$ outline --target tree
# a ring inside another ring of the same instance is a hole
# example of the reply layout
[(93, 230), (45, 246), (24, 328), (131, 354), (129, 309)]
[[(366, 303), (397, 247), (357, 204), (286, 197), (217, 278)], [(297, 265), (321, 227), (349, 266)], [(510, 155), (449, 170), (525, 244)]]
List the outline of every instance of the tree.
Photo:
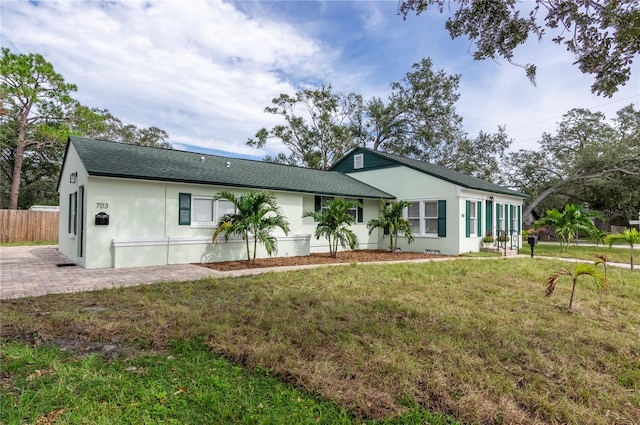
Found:
[(487, 180), (492, 180), (499, 172), (499, 163), (510, 144), (510, 140), (501, 126), (495, 134), (482, 131), (475, 137), (470, 136), (462, 129), (462, 117), (457, 114), (455, 106), (460, 96), (458, 92), (461, 75), (450, 75), (442, 70), (435, 70), (431, 59), (425, 58), (412, 66), (412, 70), (399, 82), (391, 83), (391, 92), (386, 101), (376, 97), (367, 102), (363, 110), (363, 117), (357, 121), (362, 123), (360, 134), (361, 144), (365, 145), (370, 144), (372, 149), (423, 160)]
[(282, 116), (286, 124), (277, 125), (270, 130), (263, 128), (258, 131), (255, 136), (247, 141), (247, 145), (256, 148), (263, 148), (269, 139), (278, 139), (290, 151), (288, 155), (282, 152), (273, 157), (268, 155), (264, 160), (312, 168), (327, 169), (339, 160), (348, 151), (357, 145), (356, 132), (358, 127), (352, 120), (360, 115), (358, 111), (362, 108), (362, 100), (360, 96), (353, 94), (346, 95), (333, 93), (331, 84), (314, 90), (310, 89), (300, 90), (293, 96), (282, 94), (272, 100), (272, 106), (265, 107), (265, 112)]
[[(219, 221), (211, 240), (215, 243), (220, 233), (224, 233), (224, 238), (228, 241), (229, 237), (233, 235), (241, 236), (246, 245), (247, 261), (255, 262), (258, 241), (264, 245), (267, 252), (270, 256), (277, 251), (277, 239), (272, 235), (273, 229), (280, 228), (287, 236), (289, 232), (289, 223), (282, 215), (274, 195), (266, 192), (250, 192), (239, 197), (228, 191), (222, 191), (215, 195), (214, 200), (224, 199), (233, 203), (236, 209), (235, 213), (224, 215)], [(251, 253), (249, 241), (252, 237), (253, 243), (253, 256)]]
[(3, 149), (8, 145), (12, 151), (12, 160), (11, 185), (8, 208), (17, 209), (21, 183), (21, 176), (25, 155), (28, 151), (40, 150), (60, 144), (60, 127), (48, 125), (66, 120), (68, 113), (77, 103), (70, 94), (78, 89), (75, 85), (66, 83), (61, 75), (56, 73), (52, 65), (39, 54), (19, 55), (11, 53), (9, 49), (2, 47), (2, 58), (0, 58), (0, 88), (3, 105), (7, 110), (5, 123), (16, 131), (15, 145), (3, 142)]
[(632, 271), (634, 269), (634, 265), (633, 252), (635, 244), (640, 244), (640, 232), (635, 228), (630, 228), (632, 229), (627, 229), (622, 233), (613, 234), (609, 235), (605, 238), (605, 243), (609, 245), (610, 249), (614, 243), (625, 243), (629, 244), (630, 248), (630, 266)]
[[(537, 0), (528, 5), (514, 0), (500, 1), (496, 0), (458, 1), (433, 0), (402, 0), (398, 10), (405, 17), (412, 11), (419, 15), (433, 6), (441, 12), (457, 8), (452, 16), (448, 18), (445, 26), (452, 38), (466, 36), (475, 41), (476, 50), (473, 55), (476, 60), (503, 58), (512, 64), (516, 47), (526, 42), (530, 35), (541, 41), (548, 31), (554, 33), (553, 42), (564, 45), (568, 51), (574, 55), (571, 60), (578, 65), (581, 72), (593, 75), (595, 80), (591, 88), (594, 94), (611, 96), (630, 79), (632, 61), (640, 50), (640, 2), (636, 0), (604, 1), (550, 1)], [(531, 81), (535, 82), (536, 70), (535, 64), (527, 64), (522, 67)], [(528, 6), (528, 14), (523, 10)]]
[(572, 288), (568, 311), (572, 311), (572, 306), (577, 280), (581, 276), (591, 276), (597, 289), (602, 290), (608, 283), (605, 277), (596, 266), (591, 264), (577, 263), (573, 270), (565, 269), (559, 269), (554, 273), (548, 277), (545, 297), (548, 297), (552, 295), (555, 290), (557, 281), (563, 276), (568, 276), (572, 281)]
[(630, 105), (618, 111), (616, 118), (609, 122), (604, 114), (582, 109), (574, 109), (565, 114), (555, 134), (543, 133), (539, 151), (523, 150), (508, 155), (505, 162), (502, 184), (515, 188), (529, 195), (530, 199), (522, 213), (527, 223), (532, 214), (536, 216), (535, 210), (543, 206), (548, 209), (569, 203), (583, 203), (593, 209), (604, 211), (607, 217), (623, 216), (628, 218), (640, 208), (640, 192), (628, 188), (640, 186), (640, 112)]
[(355, 224), (355, 217), (349, 213), (350, 210), (360, 205), (357, 201), (351, 200), (331, 200), (327, 202), (327, 206), (319, 211), (305, 211), (302, 217), (312, 217), (317, 223), (315, 233), (316, 240), (323, 237), (328, 240), (330, 252), (330, 257), (335, 258), (337, 254), (338, 244), (344, 249), (348, 248), (353, 249), (359, 244), (357, 236), (348, 226)]
[(548, 210), (545, 216), (533, 223), (535, 228), (545, 227), (553, 229), (560, 241), (563, 252), (568, 252), (569, 245), (576, 236), (578, 232), (582, 232), (588, 235), (592, 235), (597, 229), (591, 220), (597, 215), (593, 213), (587, 213), (583, 211), (580, 206), (568, 204), (561, 212), (556, 209)]
[(407, 243), (411, 244), (414, 240), (413, 232), (409, 221), (403, 218), (403, 209), (411, 205), (410, 201), (401, 200), (388, 202), (382, 201), (381, 207), (382, 209), (379, 218), (370, 220), (367, 224), (369, 235), (376, 229), (383, 229), (384, 232), (389, 234), (389, 248), (392, 253), (396, 252), (398, 236), (401, 232), (407, 239)]

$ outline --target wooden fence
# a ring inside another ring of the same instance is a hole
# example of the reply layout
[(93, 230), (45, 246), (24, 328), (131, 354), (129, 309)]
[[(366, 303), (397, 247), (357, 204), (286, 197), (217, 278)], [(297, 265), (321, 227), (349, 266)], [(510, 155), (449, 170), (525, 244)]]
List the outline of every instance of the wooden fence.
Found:
[(55, 211), (8, 210), (0, 210), (0, 243), (22, 242), (29, 241), (58, 241), (59, 219), (59, 212)]

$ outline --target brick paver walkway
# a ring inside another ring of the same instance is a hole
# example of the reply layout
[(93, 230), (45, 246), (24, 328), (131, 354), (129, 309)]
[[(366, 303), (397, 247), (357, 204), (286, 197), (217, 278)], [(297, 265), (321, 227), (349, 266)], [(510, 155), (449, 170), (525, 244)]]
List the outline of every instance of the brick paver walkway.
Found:
[(0, 247), (0, 299), (6, 299), (64, 293), (148, 284), (166, 281), (180, 281), (195, 280), (208, 277), (221, 277), (223, 273), (213, 270), (189, 264), (117, 269), (96, 269), (88, 270), (78, 266), (64, 267), (58, 267), (57, 264), (70, 263), (58, 250), (56, 246), (20, 246), (18, 247)]

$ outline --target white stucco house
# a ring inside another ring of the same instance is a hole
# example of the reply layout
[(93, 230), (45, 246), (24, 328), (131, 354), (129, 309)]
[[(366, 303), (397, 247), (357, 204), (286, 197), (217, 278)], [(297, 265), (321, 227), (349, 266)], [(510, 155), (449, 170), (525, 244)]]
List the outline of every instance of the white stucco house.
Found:
[[(125, 267), (234, 260), (245, 258), (245, 249), (241, 239), (211, 244), (211, 237), (218, 219), (233, 207), (225, 200), (213, 201), (214, 194), (227, 189), (238, 194), (253, 190), (266, 190), (276, 195), (277, 201), (290, 224), (290, 235), (278, 234), (278, 256), (295, 256), (328, 251), (327, 241), (313, 238), (315, 224), (312, 218), (302, 218), (303, 212), (320, 208), (331, 198), (351, 198), (359, 200), (363, 206), (352, 211), (357, 220), (353, 228), (358, 236), (360, 249), (385, 249), (387, 245), (383, 232), (368, 233), (365, 223), (378, 216), (381, 200), (407, 199), (415, 202), (404, 214), (414, 225), (416, 240), (411, 246), (400, 240), (402, 250), (427, 251), (453, 255), (480, 249), (482, 235), (499, 229), (520, 232), (523, 194), (449, 170), (419, 161), (359, 148), (351, 152), (330, 171), (318, 170), (174, 150), (131, 145), (78, 137), (69, 137), (58, 185), (60, 200), (59, 250), (73, 262), (86, 268)], [(258, 257), (267, 256), (266, 252), (258, 251)]]

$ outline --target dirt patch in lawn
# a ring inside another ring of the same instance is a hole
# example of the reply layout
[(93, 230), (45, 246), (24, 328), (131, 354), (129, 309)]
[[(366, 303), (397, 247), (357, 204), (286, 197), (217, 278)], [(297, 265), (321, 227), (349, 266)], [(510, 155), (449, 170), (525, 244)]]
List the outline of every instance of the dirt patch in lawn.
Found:
[(221, 271), (230, 271), (246, 269), (292, 266), (345, 263), (357, 263), (391, 261), (402, 261), (439, 258), (444, 258), (449, 256), (436, 254), (429, 254), (417, 252), (397, 252), (393, 253), (383, 250), (355, 250), (351, 251), (340, 251), (335, 258), (330, 257), (328, 253), (314, 253), (307, 256), (282, 257), (264, 258), (256, 259), (254, 263), (246, 260), (209, 263), (201, 263), (197, 265)]

